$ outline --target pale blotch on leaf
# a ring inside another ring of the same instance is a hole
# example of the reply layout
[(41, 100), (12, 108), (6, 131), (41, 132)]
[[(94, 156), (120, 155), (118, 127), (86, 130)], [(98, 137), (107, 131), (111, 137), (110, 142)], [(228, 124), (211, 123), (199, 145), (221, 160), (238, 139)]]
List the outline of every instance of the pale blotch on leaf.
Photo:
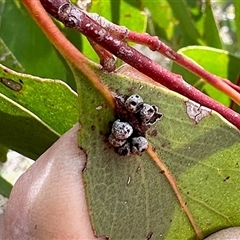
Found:
[(211, 111), (210, 109), (203, 106), (193, 101), (189, 100), (188, 101), (184, 103), (186, 103), (187, 116), (188, 114), (189, 118), (193, 120), (197, 123), (202, 119), (207, 116), (211, 113)]
[(204, 239), (205, 240), (236, 240), (240, 239), (240, 227), (230, 227), (232, 228), (227, 228), (219, 231), (215, 233)]

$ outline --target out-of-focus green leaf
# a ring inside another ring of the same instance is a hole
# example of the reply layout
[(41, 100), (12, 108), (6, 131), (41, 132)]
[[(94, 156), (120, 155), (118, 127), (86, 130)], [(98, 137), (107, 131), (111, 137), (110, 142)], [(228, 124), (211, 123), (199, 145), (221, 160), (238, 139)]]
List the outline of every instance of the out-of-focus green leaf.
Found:
[(57, 80), (43, 79), (23, 74), (17, 73), (0, 65), (0, 92), (1, 96), (0, 113), (0, 143), (10, 149), (16, 150), (24, 155), (34, 159), (40, 155), (44, 151), (62, 134), (72, 127), (77, 121), (77, 96), (64, 82)]
[[(124, 26), (133, 31), (142, 32), (146, 32), (147, 19), (146, 15), (141, 11), (141, 6), (139, 1), (130, 1), (114, 0), (116, 1), (107, 0), (105, 1), (97, 0), (92, 2), (89, 12), (96, 13), (110, 21), (116, 24)], [(98, 57), (85, 37), (82, 37), (82, 51), (87, 57), (96, 62), (100, 62)]]
[[(107, 86), (114, 92), (119, 94), (130, 95), (134, 93), (141, 95), (145, 102), (156, 105), (164, 117), (147, 131), (146, 137), (157, 155), (162, 160), (177, 182), (175, 186), (179, 187), (179, 193), (183, 198), (184, 203), (192, 214), (193, 220), (204, 237), (220, 229), (230, 226), (236, 226), (240, 224), (240, 214), (236, 203), (240, 197), (240, 193), (237, 189), (240, 183), (240, 178), (238, 173), (239, 163), (240, 135), (239, 131), (215, 112), (204, 109), (206, 115), (199, 121), (190, 117), (199, 117), (199, 113), (194, 112), (200, 107), (185, 98), (157, 85), (140, 80), (132, 79), (120, 74), (105, 74), (97, 69), (93, 68)], [(75, 69), (75, 75), (78, 81), (78, 89), (79, 93), (81, 130), (79, 134), (79, 144), (87, 154), (87, 164), (83, 173), (87, 200), (93, 229), (97, 236), (107, 236), (111, 239), (134, 239), (138, 240), (145, 239), (198, 239), (193, 229), (186, 214), (180, 205), (164, 173), (157, 166), (151, 157), (147, 152), (140, 156), (132, 155), (128, 157), (119, 156), (110, 145), (107, 139), (111, 131), (111, 124), (116, 117), (104, 99), (88, 81)], [(196, 109), (191, 113), (192, 107)]]
[(95, 12), (104, 17), (108, 20), (116, 24), (125, 26), (126, 27), (133, 31), (141, 32), (145, 32), (146, 28), (146, 15), (141, 12), (141, 5), (138, 0), (137, 2), (136, 0), (132, 1), (119, 1), (121, 0), (112, 1), (108, 0), (106, 1), (97, 0), (92, 2), (91, 8), (88, 10), (91, 12)]
[(6, 197), (9, 197), (10, 196), (11, 188), (12, 190), (12, 185), (3, 178), (0, 176), (0, 194)]
[(168, 2), (170, 5), (175, 16), (179, 21), (179, 23), (183, 32), (185, 33), (192, 42), (191, 44), (200, 44), (201, 42), (201, 37), (199, 32), (191, 16), (191, 14), (189, 10), (189, 8), (185, 0), (177, 0), (179, 1), (172, 0), (168, 0)]
[(1, 38), (0, 39), (0, 63), (11, 68), (12, 69), (19, 72), (23, 72), (25, 71), (24, 69), (18, 61), (5, 44)]
[(178, 49), (181, 47), (193, 44), (203, 44), (204, 42), (202, 38), (203, 32), (203, 23), (202, 2), (192, 1), (177, 1), (159, 0), (153, 1), (143, 0), (142, 2), (144, 10), (146, 11), (149, 17), (148, 26), (148, 32), (152, 35), (156, 35), (160, 38), (166, 42), (174, 49)]
[(175, 26), (177, 22), (169, 4), (166, 0), (159, 0), (153, 1), (143, 0), (142, 2), (144, 7), (148, 14), (148, 32), (152, 35), (156, 35), (162, 39), (169, 42), (172, 39), (174, 31), (174, 26)]
[[(41, 77), (46, 77), (60, 79), (67, 82), (72, 83), (72, 87), (74, 88), (73, 83), (73, 77), (69, 70), (63, 62), (63, 60), (35, 22), (31, 17), (22, 4), (16, 1), (0, 0), (0, 8), (2, 11), (0, 17), (0, 37), (3, 41), (3, 42), (21, 65), (24, 70), (28, 73)], [(15, 62), (6, 64), (6, 66), (11, 68)], [(11, 15), (11, 21), (9, 18)], [(67, 75), (67, 71), (69, 72)]]
[[(178, 52), (190, 58), (201, 66), (208, 71), (216, 75), (230, 80), (235, 83), (240, 72), (239, 68), (240, 64), (240, 59), (234, 56), (226, 51), (213, 48), (197, 46), (193, 46), (180, 49)], [(173, 62), (172, 70), (177, 73), (181, 74), (186, 81), (193, 85), (198, 86), (199, 81), (201, 81), (201, 89), (205, 91), (209, 96), (213, 98), (227, 106), (230, 104), (230, 99), (219, 91), (214, 88), (210, 85), (206, 83), (203, 84), (202, 80), (197, 76), (180, 66)]]
[(8, 148), (5, 147), (0, 145), (0, 162), (5, 162), (7, 159)]
[(10, 149), (14, 150), (32, 159), (35, 159), (41, 155), (45, 151), (58, 139), (59, 135), (54, 130), (50, 128), (40, 119), (35, 115), (21, 106), (0, 93), (0, 125), (1, 129), (0, 134), (0, 141), (1, 145), (5, 146)]
[(238, 0), (233, 0), (233, 2), (235, 10), (235, 18), (236, 30), (238, 41), (237, 40), (238, 44), (238, 48), (240, 49), (240, 1)]
[(204, 39), (208, 46), (211, 47), (222, 49), (222, 42), (219, 34), (219, 30), (214, 17), (211, 5), (211, 4), (210, 0), (206, 1), (205, 11), (204, 26)]
[[(57, 133), (62, 134), (72, 127), (72, 125), (76, 123), (77, 119), (77, 97), (76, 93), (69, 88), (64, 82), (57, 80), (43, 79), (29, 75), (17, 73), (0, 65), (0, 78), (4, 80), (0, 80), (0, 93), (1, 93), (10, 99), (19, 104), (37, 116), (41, 119)], [(20, 87), (20, 91), (15, 91), (9, 87), (7, 87), (5, 81), (9, 81), (9, 86), (12, 83)]]

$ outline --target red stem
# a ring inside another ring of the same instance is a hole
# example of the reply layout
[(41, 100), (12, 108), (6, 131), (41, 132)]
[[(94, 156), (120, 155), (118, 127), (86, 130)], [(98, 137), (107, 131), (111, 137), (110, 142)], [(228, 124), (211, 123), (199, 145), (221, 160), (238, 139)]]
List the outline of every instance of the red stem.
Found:
[[(55, 47), (64, 57), (67, 61), (73, 65), (83, 73), (89, 80), (92, 84), (106, 100), (111, 106), (113, 109), (115, 106), (115, 102), (112, 96), (112, 94), (108, 87), (104, 85), (99, 76), (91, 69), (89, 59), (84, 56), (62, 33), (54, 23), (45, 10), (39, 0), (22, 0), (22, 2), (28, 10), (31, 15), (36, 21), (37, 23), (48, 38)], [(55, 10), (57, 9), (53, 6), (50, 6), (53, 14), (56, 14)], [(58, 0), (54, 2), (61, 4), (66, 0)]]
[(141, 34), (131, 31), (129, 31), (126, 37), (126, 39), (134, 42), (137, 43), (143, 44), (148, 46), (151, 50), (160, 52), (162, 54), (168, 58), (174, 61), (178, 64), (193, 72), (194, 73), (199, 76), (206, 80), (206, 81), (217, 89), (223, 92), (227, 95), (239, 105), (240, 105), (240, 94), (229, 84), (227, 84), (227, 82), (222, 80), (218, 77), (208, 72), (199, 66), (195, 64), (190, 60), (182, 55), (174, 51), (169, 47), (158, 39), (157, 37), (153, 37), (148, 34)]
[(207, 96), (184, 81), (181, 76), (173, 73), (163, 68), (162, 67), (122, 41), (117, 37), (88, 16), (73, 4), (66, 0), (41, 0), (43, 5), (48, 12), (54, 16), (68, 27), (74, 28), (86, 36), (93, 41), (97, 43), (122, 60), (166, 87), (187, 97), (205, 106), (218, 112), (238, 128), (240, 129), (240, 115), (232, 110), (215, 101)]
[[(240, 82), (240, 75), (238, 75), (236, 84), (233, 84), (231, 81), (227, 80), (227, 84), (228, 84), (233, 87), (236, 91), (240, 92), (240, 86), (239, 88)], [(229, 108), (232, 109), (234, 108), (235, 102), (232, 100), (231, 100)]]
[(240, 85), (239, 87), (240, 83), (240, 76), (238, 76), (238, 80), (237, 80), (236, 84), (235, 84), (228, 80), (225, 80), (225, 82), (239, 93), (240, 93)]

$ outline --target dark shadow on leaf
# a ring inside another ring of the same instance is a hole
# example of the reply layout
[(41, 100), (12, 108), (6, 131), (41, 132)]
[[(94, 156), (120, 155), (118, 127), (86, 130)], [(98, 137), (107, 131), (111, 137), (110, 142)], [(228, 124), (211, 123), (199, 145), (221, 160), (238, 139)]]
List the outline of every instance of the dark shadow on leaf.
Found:
[(55, 142), (59, 137), (39, 121), (29, 116), (16, 116), (0, 111), (0, 144), (8, 148), (16, 151), (30, 158), (35, 160)]

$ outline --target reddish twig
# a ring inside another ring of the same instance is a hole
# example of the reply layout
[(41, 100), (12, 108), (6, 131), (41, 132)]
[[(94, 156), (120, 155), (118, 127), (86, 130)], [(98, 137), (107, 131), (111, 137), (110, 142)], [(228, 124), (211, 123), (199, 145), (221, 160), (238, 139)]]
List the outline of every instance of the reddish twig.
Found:
[[(89, 66), (89, 60), (70, 42), (68, 40), (56, 26), (48, 15), (39, 1), (35, 0), (21, 0), (26, 7), (32, 16), (34, 18), (45, 34), (52, 43), (65, 58), (67, 60), (82, 72), (89, 80), (93, 85), (102, 95), (105, 98), (112, 108), (114, 109), (115, 103), (110, 90), (104, 85), (98, 75), (94, 72), (92, 70)], [(56, 9), (53, 5), (51, 9), (53, 14), (58, 15), (55, 11)], [(66, 1), (64, 0), (58, 0), (60, 4)]]
[(115, 70), (116, 69), (116, 65), (115, 64), (116, 60), (114, 56), (109, 52), (105, 49), (93, 41), (89, 39), (88, 38), (89, 42), (97, 54), (100, 60), (100, 63), (104, 70), (111, 72)]
[(131, 31), (129, 31), (126, 37), (126, 40), (128, 40), (132, 41), (136, 43), (143, 44), (149, 47), (151, 50), (160, 52), (162, 54), (173, 61), (191, 71), (205, 80), (217, 89), (224, 93), (237, 103), (239, 106), (240, 104), (240, 95), (229, 83), (228, 85), (226, 81), (223, 81), (228, 79), (222, 79), (210, 73), (202, 68), (186, 57), (176, 52), (169, 47), (161, 41), (156, 37), (153, 37), (146, 33), (145, 34), (141, 34)]
[(228, 80), (225, 80), (226, 84), (227, 84), (237, 91), (239, 94), (240, 92), (240, 76), (238, 76), (238, 80), (237, 80), (236, 84), (235, 84)]
[[(240, 75), (238, 75), (236, 84), (233, 84), (231, 81), (227, 80), (227, 84), (228, 84), (232, 87), (237, 91), (240, 93)], [(233, 109), (235, 104), (235, 103), (232, 99), (229, 106), (230, 109)]]
[(215, 101), (207, 96), (184, 81), (181, 76), (173, 73), (163, 68), (162, 67), (122, 41), (119, 37), (111, 33), (111, 31), (101, 25), (91, 18), (89, 16), (67, 0), (41, 0), (43, 5), (48, 12), (62, 22), (68, 27), (73, 28), (77, 30), (116, 56), (135, 68), (168, 88), (185, 96), (205, 106), (218, 112), (219, 113), (240, 129), (240, 115), (232, 110)]

